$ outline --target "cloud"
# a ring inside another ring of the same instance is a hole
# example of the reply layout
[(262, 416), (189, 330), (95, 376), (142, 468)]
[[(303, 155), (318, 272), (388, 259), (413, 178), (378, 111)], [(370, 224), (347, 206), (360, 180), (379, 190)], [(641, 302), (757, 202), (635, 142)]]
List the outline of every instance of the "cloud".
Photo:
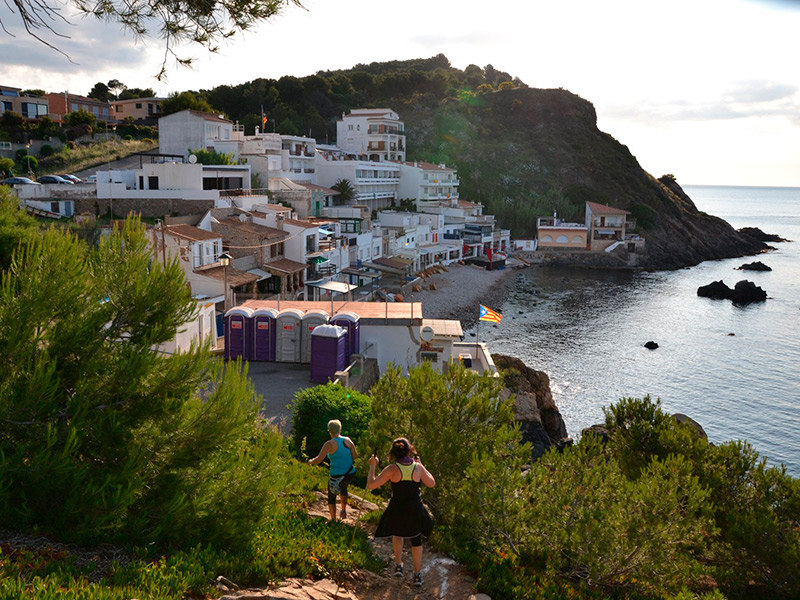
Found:
[(445, 46), (489, 46), (503, 42), (502, 36), (484, 31), (475, 31), (454, 35), (447, 35), (439, 33), (434, 33), (414, 36), (410, 38), (410, 41), (426, 48), (439, 48)]
[(800, 96), (796, 85), (773, 81), (759, 80), (751, 80), (734, 83), (729, 90), (712, 99), (702, 100), (694, 100), (680, 99), (659, 103), (645, 101), (628, 104), (617, 104), (605, 106), (600, 109), (604, 115), (609, 117), (657, 124), (662, 123), (673, 123), (677, 121), (715, 121), (774, 117), (785, 118), (800, 125)]

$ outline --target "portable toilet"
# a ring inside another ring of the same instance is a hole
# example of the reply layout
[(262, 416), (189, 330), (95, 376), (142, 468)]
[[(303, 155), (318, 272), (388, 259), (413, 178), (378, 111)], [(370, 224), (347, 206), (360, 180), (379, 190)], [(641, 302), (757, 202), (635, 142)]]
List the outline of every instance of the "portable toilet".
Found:
[(333, 378), (336, 372), (345, 369), (347, 365), (346, 330), (340, 326), (323, 324), (314, 328), (310, 335), (311, 341), (311, 381), (315, 383), (324, 383)]
[(301, 322), (303, 314), (302, 310), (289, 308), (281, 311), (276, 316), (276, 325), (275, 361), (280, 362), (300, 363), (301, 355)]
[(311, 363), (311, 334), (315, 328), (323, 324), (327, 324), (329, 316), (327, 312), (320, 310), (308, 310), (302, 318), (301, 353), (301, 363)]
[(269, 308), (258, 308), (253, 313), (251, 319), (252, 327), (250, 359), (254, 361), (275, 361), (276, 351), (276, 323), (277, 311)]
[(337, 325), (346, 329), (347, 335), (348, 360), (350, 360), (351, 355), (360, 353), (360, 316), (351, 312), (342, 312), (335, 315), (331, 320), (331, 324)]
[(225, 323), (224, 332), (224, 357), (229, 360), (239, 358), (246, 360), (250, 358), (249, 353), (250, 337), (249, 333), (252, 314), (253, 310), (246, 307), (235, 307), (226, 312), (224, 318)]

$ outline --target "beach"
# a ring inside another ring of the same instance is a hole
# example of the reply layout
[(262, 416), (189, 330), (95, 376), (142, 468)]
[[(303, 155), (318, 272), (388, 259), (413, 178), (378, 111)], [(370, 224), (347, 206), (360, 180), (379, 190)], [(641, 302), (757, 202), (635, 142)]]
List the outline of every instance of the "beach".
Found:
[[(447, 271), (434, 274), (421, 280), (422, 291), (410, 293), (405, 297), (405, 301), (422, 303), (423, 314), (424, 318), (437, 319), (459, 319), (465, 327), (474, 323), (478, 318), (479, 304), (483, 304), (498, 311), (506, 298), (515, 273), (513, 269), (504, 269), (489, 271), (479, 266), (454, 264), (447, 267)], [(430, 289), (432, 283), (435, 289)]]

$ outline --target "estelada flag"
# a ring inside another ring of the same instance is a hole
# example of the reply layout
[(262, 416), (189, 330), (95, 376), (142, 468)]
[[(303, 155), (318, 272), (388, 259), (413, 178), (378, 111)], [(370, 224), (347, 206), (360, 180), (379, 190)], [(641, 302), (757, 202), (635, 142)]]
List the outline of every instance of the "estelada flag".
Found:
[(488, 321), (496, 323), (500, 323), (502, 319), (502, 315), (496, 312), (481, 304), (479, 307), (479, 320), (484, 321)]

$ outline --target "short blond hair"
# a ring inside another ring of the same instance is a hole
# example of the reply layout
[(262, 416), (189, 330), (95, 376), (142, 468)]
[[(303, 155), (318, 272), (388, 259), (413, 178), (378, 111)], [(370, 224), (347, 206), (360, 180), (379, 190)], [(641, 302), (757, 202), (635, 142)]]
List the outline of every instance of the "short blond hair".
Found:
[(341, 432), (342, 426), (341, 421), (337, 419), (333, 419), (328, 422), (327, 427), (330, 434), (339, 435)]

